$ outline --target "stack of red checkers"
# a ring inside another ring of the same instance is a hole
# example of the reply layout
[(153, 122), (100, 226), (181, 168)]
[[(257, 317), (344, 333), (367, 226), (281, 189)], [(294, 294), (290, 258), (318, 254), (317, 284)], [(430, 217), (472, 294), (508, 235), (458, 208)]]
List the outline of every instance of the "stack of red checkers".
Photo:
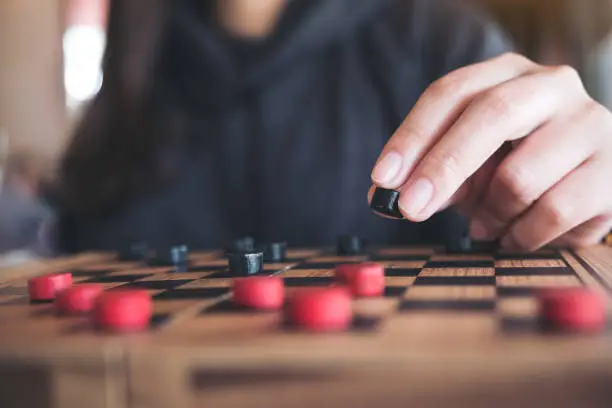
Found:
[(327, 288), (307, 288), (294, 292), (287, 305), (287, 316), (292, 326), (310, 331), (337, 331), (344, 330), (350, 326), (353, 317), (350, 292), (344, 287), (329, 287)]
[(151, 295), (146, 290), (124, 290), (108, 291), (100, 295), (95, 301), (93, 317), (95, 325), (101, 329), (114, 332), (130, 332), (143, 330), (148, 327), (152, 314), (153, 308)]
[(81, 284), (65, 289), (58, 293), (55, 302), (56, 307), (58, 311), (63, 314), (77, 314), (89, 312), (93, 309), (95, 301), (99, 295), (103, 294), (104, 286), (97, 284)]
[(61, 273), (56, 273), (39, 276), (31, 278), (28, 282), (28, 288), (29, 298), (33, 301), (47, 301), (54, 300), (57, 294), (63, 290), (72, 286), (72, 274), (69, 272), (63, 272)]
[(602, 297), (596, 293), (586, 288), (561, 288), (552, 290), (543, 291), (540, 296), (540, 310), (541, 316), (545, 323), (554, 327), (565, 331), (586, 332), (600, 331), (606, 326), (606, 315), (604, 303)]
[(384, 293), (385, 285), (385, 271), (382, 265), (375, 263), (358, 263), (356, 264), (347, 264), (339, 265), (335, 270), (335, 274), (338, 281), (342, 284), (347, 286), (353, 296), (360, 297), (365, 297), (380, 296)]
[(281, 308), (284, 300), (284, 290), (283, 279), (278, 276), (251, 276), (253, 277), (235, 278), (233, 281), (233, 301), (238, 305), (250, 308), (266, 310), (272, 310)]

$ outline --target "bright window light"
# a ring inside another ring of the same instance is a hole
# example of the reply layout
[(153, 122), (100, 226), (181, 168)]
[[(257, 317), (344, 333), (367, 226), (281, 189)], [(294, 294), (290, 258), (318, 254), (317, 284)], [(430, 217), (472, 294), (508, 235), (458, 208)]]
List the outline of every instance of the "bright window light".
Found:
[(106, 39), (104, 30), (102, 28), (88, 25), (76, 25), (67, 29), (64, 35), (63, 41), (64, 55), (64, 80), (67, 97), (67, 102), (69, 106), (75, 107), (95, 96), (102, 84), (102, 77), (101, 62), (104, 52)]

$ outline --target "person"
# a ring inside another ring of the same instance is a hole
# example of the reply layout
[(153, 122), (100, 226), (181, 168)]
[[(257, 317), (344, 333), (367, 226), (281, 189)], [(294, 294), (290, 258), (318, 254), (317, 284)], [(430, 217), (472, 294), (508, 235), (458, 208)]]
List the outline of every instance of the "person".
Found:
[[(504, 247), (530, 251), (545, 245), (583, 246), (599, 242), (612, 225), (612, 194), (608, 185), (612, 169), (612, 114), (587, 94), (576, 71), (568, 66), (542, 66), (516, 53), (503, 30), (483, 13), (458, 1), (406, 0), (134, 0), (129, 2), (113, 0), (110, 9), (103, 84), (67, 148), (56, 184), (48, 195), (59, 216), (55, 232), (58, 252), (124, 248), (137, 241), (158, 247), (181, 244), (196, 248), (218, 248), (234, 238), (249, 235), (259, 241), (282, 240), (293, 246), (333, 245), (339, 234), (356, 234), (380, 245), (443, 244), (463, 239), (466, 229), (475, 239), (499, 239)], [(400, 190), (400, 208), (406, 220), (390, 220), (372, 213), (367, 202), (375, 186)]]

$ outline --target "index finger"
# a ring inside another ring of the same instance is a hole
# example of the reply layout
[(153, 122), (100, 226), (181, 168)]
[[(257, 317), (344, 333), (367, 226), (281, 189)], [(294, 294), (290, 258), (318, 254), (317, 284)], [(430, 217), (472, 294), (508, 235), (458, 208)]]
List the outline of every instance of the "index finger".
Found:
[(487, 89), (516, 77), (523, 75), (535, 69), (538, 65), (525, 58), (514, 54), (505, 54), (490, 60), (458, 69), (435, 82), (425, 91), (402, 123), (396, 130), (383, 149), (371, 175), (373, 183), (384, 188), (397, 189), (406, 182), (407, 177), (426, 153), (450, 127), (472, 99), (478, 94)]
[(521, 77), (492, 88), (474, 100), (449, 130), (424, 157), (400, 192), (399, 206), (406, 217), (415, 220), (426, 219), (439, 209), (460, 187), (479, 168), (506, 142), (525, 137), (554, 117), (558, 111), (575, 103), (576, 98), (567, 95), (567, 90), (561, 86), (565, 74), (564, 70), (547, 69), (535, 74)]

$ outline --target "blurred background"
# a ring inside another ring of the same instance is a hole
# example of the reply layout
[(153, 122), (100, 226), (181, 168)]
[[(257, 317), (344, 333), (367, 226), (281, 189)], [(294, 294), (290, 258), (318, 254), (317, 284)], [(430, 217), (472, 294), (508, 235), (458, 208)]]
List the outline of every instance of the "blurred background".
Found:
[[(102, 81), (100, 63), (104, 49), (107, 0), (0, 0), (0, 164), (2, 183), (0, 198), (0, 252), (32, 247), (39, 231), (50, 216), (43, 203), (36, 199), (38, 182), (52, 176), (54, 167), (82, 112), (99, 88)], [(470, 2), (486, 11), (503, 26), (514, 40), (519, 51), (539, 62), (552, 64), (563, 63), (570, 64), (579, 70), (591, 95), (612, 109), (612, 0), (457, 0)]]

